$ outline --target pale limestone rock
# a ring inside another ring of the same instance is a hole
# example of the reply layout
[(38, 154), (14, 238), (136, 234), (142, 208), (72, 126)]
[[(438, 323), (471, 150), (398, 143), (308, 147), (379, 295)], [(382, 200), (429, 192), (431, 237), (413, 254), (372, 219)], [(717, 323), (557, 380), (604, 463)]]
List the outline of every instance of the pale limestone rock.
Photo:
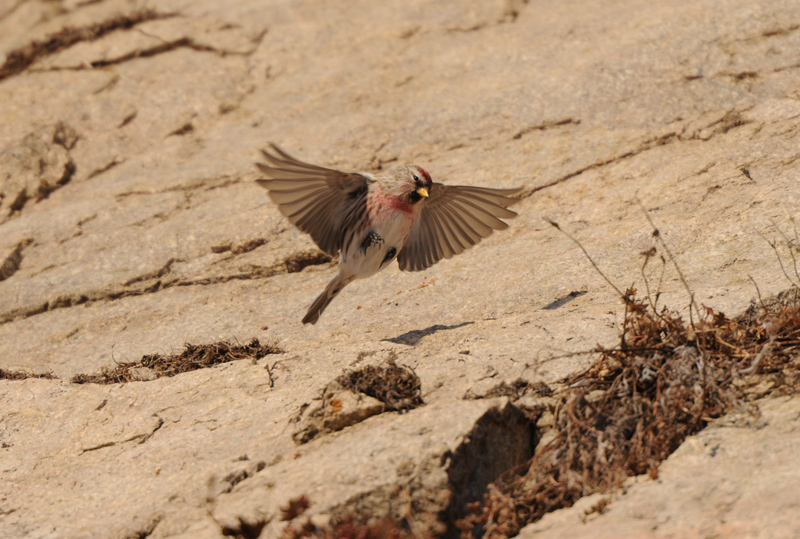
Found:
[[(794, 234), (791, 220), (800, 200), (798, 174), (800, 6), (790, 0), (535, 2), (502, 1), (278, 2), (165, 2), (154, 3), (165, 17), (137, 23), (52, 51), (0, 80), (0, 351), (0, 368), (55, 373), (61, 380), (0, 381), (0, 537), (222, 537), (223, 526), (273, 517), (292, 495), (307, 492), (320, 515), (351, 509), (383, 514), (419, 510), (430, 525), (440, 516), (451, 528), (458, 504), (481, 496), (476, 488), (528, 450), (516, 405), (494, 399), (467, 400), (519, 379), (551, 385), (593, 361), (585, 351), (615, 344), (623, 306), (575, 246), (541, 219), (549, 216), (580, 240), (612, 281), (642, 289), (640, 253), (652, 245), (651, 231), (634, 198), (647, 206), (700, 302), (734, 316), (755, 296), (751, 275), (765, 296), (789, 286), (766, 239)], [(444, 182), (526, 189), (511, 228), (422, 273), (402, 274), (394, 268), (348, 287), (313, 328), (300, 325), (303, 312), (333, 274), (332, 262), (308, 255), (314, 243), (288, 224), (257, 185), (253, 161), (267, 140), (310, 162), (355, 171), (416, 163)], [(661, 484), (639, 480), (657, 507), (627, 509), (623, 498), (589, 526), (642, 530), (654, 520), (685, 516), (672, 530), (740, 535), (796, 536), (797, 491), (780, 440), (791, 442), (791, 415), (774, 413), (775, 455), (763, 429), (708, 430), (732, 449), (731, 463), (692, 452), (692, 441), (664, 465)], [(420, 375), (425, 406), (404, 414), (379, 413), (297, 448), (291, 419), (343, 371), (393, 355)], [(108, 386), (70, 384), (71, 377), (198, 342), (276, 340), (286, 353), (155, 380)], [(130, 1), (0, 2), (0, 63), (12, 52), (70, 28), (90, 28), (133, 13)], [(455, 465), (480, 470), (473, 490), (453, 502), (449, 483)], [(668, 267), (659, 305), (686, 306), (687, 291)], [(481, 462), (478, 441), (499, 437), (507, 450)], [(735, 520), (717, 521), (725, 506), (737, 508)], [(681, 500), (681, 491), (694, 492), (696, 508)], [(657, 282), (660, 268), (651, 266), (650, 283)]]

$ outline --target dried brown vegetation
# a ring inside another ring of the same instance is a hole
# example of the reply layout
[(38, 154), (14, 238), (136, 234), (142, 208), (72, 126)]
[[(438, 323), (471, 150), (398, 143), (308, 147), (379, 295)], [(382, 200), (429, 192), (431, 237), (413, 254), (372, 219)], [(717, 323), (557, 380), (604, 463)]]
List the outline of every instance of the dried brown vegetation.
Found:
[(0, 369), (0, 380), (24, 380), (29, 378), (52, 379), (56, 379), (55, 375), (51, 373), (34, 373), (23, 371), (13, 371)]
[(419, 378), (411, 368), (406, 366), (399, 366), (393, 362), (389, 362), (386, 366), (377, 366), (371, 365), (355, 371), (340, 376), (337, 380), (343, 387), (356, 393), (362, 393), (377, 399), (384, 403), (387, 411), (396, 411), (413, 409), (423, 404), (421, 397), (421, 383)]
[(481, 537), (494, 539), (515, 536), (523, 526), (541, 518), (547, 512), (570, 506), (582, 496), (617, 488), (629, 476), (646, 473), (656, 479), (659, 465), (686, 437), (704, 428), (708, 422), (740, 406), (755, 415), (759, 411), (752, 401), (765, 395), (795, 393), (800, 387), (800, 290), (793, 289), (769, 301), (752, 306), (747, 312), (734, 320), (705, 307), (701, 321), (685, 322), (678, 313), (666, 309), (656, 312), (652, 303), (637, 298), (633, 289), (624, 293), (625, 314), (620, 345), (614, 349), (599, 349), (600, 358), (591, 368), (567, 379), (552, 408), (555, 436), (521, 469), (510, 470), (489, 486), (483, 501), (471, 505), (472, 514), (458, 522), (463, 538)]
[(274, 344), (261, 344), (258, 339), (254, 339), (247, 345), (236, 345), (226, 342), (221, 342), (203, 345), (185, 344), (185, 348), (181, 353), (168, 355), (156, 354), (143, 356), (140, 361), (118, 363), (114, 369), (103, 369), (101, 373), (93, 375), (80, 374), (73, 377), (71, 381), (79, 384), (86, 383), (109, 384), (142, 380), (141, 370), (144, 369), (151, 373), (153, 378), (174, 376), (178, 374), (237, 360), (248, 359), (257, 360), (269, 354), (280, 353), (284, 351)]

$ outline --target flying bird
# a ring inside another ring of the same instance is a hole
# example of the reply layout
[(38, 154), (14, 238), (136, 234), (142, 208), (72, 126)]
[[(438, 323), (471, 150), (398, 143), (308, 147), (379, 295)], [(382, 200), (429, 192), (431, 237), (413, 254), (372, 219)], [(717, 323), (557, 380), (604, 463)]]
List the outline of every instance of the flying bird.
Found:
[(274, 144), (261, 152), (268, 163), (257, 163), (258, 169), (271, 178), (256, 180), (268, 193), (283, 215), (302, 231), (308, 233), (321, 250), (332, 256), (340, 255), (337, 273), (310, 307), (302, 322), (315, 324), (324, 310), (346, 285), (357, 279), (370, 277), (389, 265), (396, 258), (402, 271), (421, 271), (444, 259), (462, 253), (496, 230), (505, 230), (508, 226), (502, 219), (515, 218), (516, 213), (506, 208), (520, 200), (512, 197), (522, 189), (496, 189), (467, 186), (450, 186), (433, 182), (429, 173), (419, 166), (404, 166), (387, 173), (374, 175), (366, 172), (342, 172), (302, 162), (291, 156)]

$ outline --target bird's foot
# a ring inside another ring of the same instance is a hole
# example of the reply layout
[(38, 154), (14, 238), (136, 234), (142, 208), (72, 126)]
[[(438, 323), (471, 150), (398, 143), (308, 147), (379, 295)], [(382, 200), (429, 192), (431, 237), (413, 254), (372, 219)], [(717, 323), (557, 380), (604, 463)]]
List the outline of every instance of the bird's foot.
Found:
[(383, 243), (383, 239), (378, 233), (374, 231), (370, 231), (365, 237), (362, 242), (360, 246), (363, 252), (366, 253), (368, 249), (374, 246), (379, 246)]

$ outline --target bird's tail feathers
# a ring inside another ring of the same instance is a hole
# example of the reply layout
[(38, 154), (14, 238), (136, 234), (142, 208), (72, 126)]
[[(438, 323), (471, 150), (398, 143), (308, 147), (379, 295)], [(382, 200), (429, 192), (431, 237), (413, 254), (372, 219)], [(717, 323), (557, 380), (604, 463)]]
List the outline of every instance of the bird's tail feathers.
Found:
[(327, 286), (323, 292), (315, 300), (302, 320), (303, 324), (314, 324), (318, 321), (321, 314), (326, 309), (328, 305), (338, 294), (352, 279), (343, 279), (337, 274)]

